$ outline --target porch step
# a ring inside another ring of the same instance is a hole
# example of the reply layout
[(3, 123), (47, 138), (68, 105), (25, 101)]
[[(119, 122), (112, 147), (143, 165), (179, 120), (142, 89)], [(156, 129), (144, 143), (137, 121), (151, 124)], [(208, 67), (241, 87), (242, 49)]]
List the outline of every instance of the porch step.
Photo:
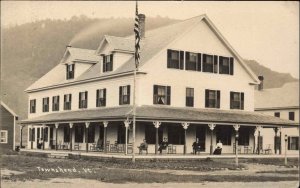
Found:
[(50, 158), (56, 158), (65, 159), (69, 158), (69, 154), (67, 153), (51, 153), (47, 156)]

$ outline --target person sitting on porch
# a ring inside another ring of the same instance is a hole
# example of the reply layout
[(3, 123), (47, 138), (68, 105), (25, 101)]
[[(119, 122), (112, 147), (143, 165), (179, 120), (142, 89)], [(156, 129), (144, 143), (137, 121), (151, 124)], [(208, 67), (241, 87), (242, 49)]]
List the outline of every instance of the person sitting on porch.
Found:
[(213, 153), (215, 155), (221, 155), (222, 149), (222, 145), (223, 147), (221, 140), (219, 140), (216, 146), (216, 148)]
[(165, 137), (160, 145), (159, 149), (158, 150), (160, 153), (161, 155), (162, 151), (162, 150), (166, 150), (168, 145), (167, 137), (166, 139)]
[(141, 146), (138, 146), (139, 150), (140, 155), (144, 149), (145, 151), (146, 149), (147, 154), (148, 152), (148, 145), (145, 138), (144, 140), (143, 138), (143, 142), (139, 145)]
[(103, 150), (103, 140), (99, 138), (98, 138), (96, 146), (96, 150), (99, 150), (97, 151), (102, 150)]
[(196, 140), (193, 144), (192, 146), (193, 148), (193, 154), (197, 154), (195, 153), (200, 152), (200, 147), (201, 149), (200, 145), (199, 140), (197, 137)]

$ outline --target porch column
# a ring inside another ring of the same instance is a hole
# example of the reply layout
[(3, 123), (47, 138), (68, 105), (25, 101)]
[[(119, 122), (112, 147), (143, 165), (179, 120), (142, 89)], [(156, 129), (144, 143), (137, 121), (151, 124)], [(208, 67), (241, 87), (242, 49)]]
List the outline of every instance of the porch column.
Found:
[(277, 140), (278, 140), (277, 136), (278, 128), (276, 127), (277, 128), (273, 128), (274, 132), (275, 132), (274, 143), (274, 153), (277, 154)]
[(125, 132), (125, 155), (129, 154), (128, 153), (128, 128), (131, 122), (131, 120), (130, 122), (128, 118), (124, 121), (125, 129), (126, 129)]
[(86, 152), (88, 152), (88, 134), (90, 122), (85, 122), (85, 136), (86, 148)]
[(182, 124), (182, 125), (184, 129), (184, 154), (186, 154), (186, 131), (188, 127), (190, 124), (190, 123), (185, 122), (183, 123)]
[(43, 140), (42, 144), (42, 148), (44, 151), (45, 147), (45, 127), (46, 127), (44, 123), (42, 126), (42, 131), (41, 132)]
[(279, 145), (280, 143), (279, 152), (280, 156), (282, 153), (282, 141), (281, 143), (282, 139), (282, 127), (279, 128), (280, 138), (279, 136), (280, 140), (279, 138), (280, 142)]
[(103, 142), (104, 148), (104, 153), (107, 153), (107, 131), (108, 121), (104, 121), (103, 123), (104, 127), (104, 144)]
[(36, 132), (32, 130), (35, 129), (34, 126), (31, 126), (31, 149), (33, 149), (33, 142), (35, 135), (34, 136), (33, 131), (34, 133)]
[(253, 151), (254, 155), (256, 151), (256, 144), (257, 140), (256, 142), (258, 134), (257, 128), (255, 128), (254, 131), (253, 136), (254, 134), (253, 147)]
[(211, 131), (211, 135), (210, 148), (210, 155), (214, 154), (213, 153), (213, 131), (216, 125), (217, 124), (208, 124), (209, 127)]
[(158, 153), (158, 129), (161, 124), (162, 123), (158, 121), (154, 121), (153, 123), (155, 128), (156, 128), (156, 138), (155, 151), (156, 156)]
[(55, 142), (55, 149), (58, 150), (58, 129), (59, 123), (55, 123), (55, 130), (56, 132), (55, 137), (56, 135)]
[(22, 139), (23, 131), (24, 125), (20, 125), (20, 148), (22, 148), (22, 142), (23, 144)]
[(257, 126), (256, 128), (258, 133), (257, 148), (258, 155), (260, 155), (260, 151), (261, 145), (260, 147), (261, 142), (260, 141), (261, 132), (260, 132), (262, 127), (261, 126)]
[(235, 163), (237, 167), (238, 165), (238, 150), (237, 152), (238, 144), (238, 138), (239, 136), (238, 131), (240, 127), (240, 125), (236, 124), (234, 125), (233, 126), (235, 130), (235, 153), (236, 157), (235, 158)]
[(73, 123), (69, 123), (69, 126), (70, 130), (69, 128), (70, 132), (70, 151), (72, 151), (72, 133), (73, 127)]

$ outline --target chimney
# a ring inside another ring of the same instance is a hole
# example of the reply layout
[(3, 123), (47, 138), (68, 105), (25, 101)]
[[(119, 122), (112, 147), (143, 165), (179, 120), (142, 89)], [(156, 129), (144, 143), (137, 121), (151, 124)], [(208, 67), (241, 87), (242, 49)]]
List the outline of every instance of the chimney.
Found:
[(146, 18), (144, 14), (138, 14), (139, 20), (139, 26), (140, 34), (141, 38), (145, 38), (145, 18)]
[(258, 76), (259, 81), (260, 79), (260, 84), (258, 85), (258, 89), (259, 91), (263, 90), (263, 85), (264, 77), (262, 76)]

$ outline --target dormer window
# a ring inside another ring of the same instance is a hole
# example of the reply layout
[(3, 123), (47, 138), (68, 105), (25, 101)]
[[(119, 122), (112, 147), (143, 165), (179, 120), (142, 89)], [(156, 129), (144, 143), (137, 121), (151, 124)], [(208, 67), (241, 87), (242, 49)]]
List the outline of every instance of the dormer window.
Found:
[(108, 72), (113, 70), (113, 54), (109, 54), (111, 55), (104, 55), (103, 58), (103, 72)]
[(66, 78), (69, 79), (73, 79), (74, 78), (74, 74), (75, 70), (74, 72), (75, 64), (68, 64), (67, 67), (66, 74)]

